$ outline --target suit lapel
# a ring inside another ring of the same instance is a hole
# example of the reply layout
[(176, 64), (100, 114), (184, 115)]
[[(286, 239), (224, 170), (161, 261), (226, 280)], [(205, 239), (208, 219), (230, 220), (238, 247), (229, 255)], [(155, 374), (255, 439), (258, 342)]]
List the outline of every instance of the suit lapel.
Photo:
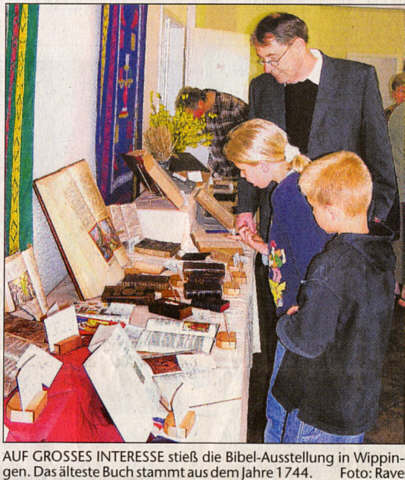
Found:
[(336, 97), (336, 91), (338, 84), (337, 72), (333, 63), (329, 57), (322, 54), (323, 58), (323, 62), (314, 111), (312, 120), (310, 133), (308, 141), (308, 155), (312, 158), (318, 155), (319, 145), (324, 142), (325, 138), (320, 138), (320, 132), (322, 132), (322, 137), (328, 134), (322, 127), (326, 117), (330, 112), (330, 107)]
[(280, 84), (275, 81), (275, 95), (272, 97), (273, 101), (271, 107), (273, 111), (273, 115), (274, 120), (273, 121), (285, 131), (286, 129), (286, 122), (285, 99), (285, 86), (282, 84)]

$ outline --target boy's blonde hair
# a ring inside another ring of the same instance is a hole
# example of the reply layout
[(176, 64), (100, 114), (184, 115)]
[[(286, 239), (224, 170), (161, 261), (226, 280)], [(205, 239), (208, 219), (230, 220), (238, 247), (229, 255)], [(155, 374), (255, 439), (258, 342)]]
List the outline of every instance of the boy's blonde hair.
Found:
[(223, 150), (228, 160), (236, 164), (257, 164), (263, 162), (276, 162), (289, 161), (290, 168), (300, 173), (309, 162), (310, 164), (310, 159), (299, 153), (297, 148), (297, 154), (292, 159), (286, 159), (286, 147), (294, 148), (288, 144), (287, 135), (283, 130), (273, 123), (269, 121), (261, 119), (253, 119), (242, 123), (228, 133), (228, 140)]
[(321, 206), (336, 205), (343, 210), (346, 216), (352, 217), (366, 213), (370, 204), (372, 196), (372, 180), (371, 175), (367, 167), (361, 158), (353, 152), (345, 151), (339, 151), (320, 158), (312, 162), (302, 173), (299, 180), (299, 185), (303, 194), (307, 197), (309, 203)]

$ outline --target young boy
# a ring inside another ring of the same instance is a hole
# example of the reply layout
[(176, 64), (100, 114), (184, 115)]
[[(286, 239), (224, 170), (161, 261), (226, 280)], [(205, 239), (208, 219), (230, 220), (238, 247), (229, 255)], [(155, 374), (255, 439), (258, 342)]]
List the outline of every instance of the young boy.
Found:
[(377, 417), (383, 361), (388, 341), (394, 304), (394, 275), (395, 259), (391, 245), (391, 234), (381, 225), (376, 225), (376, 231), (369, 232), (367, 224), (367, 211), (372, 197), (372, 182), (370, 173), (362, 160), (352, 152), (341, 151), (312, 162), (301, 174), (299, 185), (312, 208), (317, 224), (327, 232), (336, 234), (321, 253), (314, 257), (309, 267), (298, 297), (299, 306), (293, 306), (277, 322), (277, 336), (287, 349), (272, 391), (273, 395), (288, 412), (284, 426), (283, 443), (361, 443), (365, 432), (371, 428)]

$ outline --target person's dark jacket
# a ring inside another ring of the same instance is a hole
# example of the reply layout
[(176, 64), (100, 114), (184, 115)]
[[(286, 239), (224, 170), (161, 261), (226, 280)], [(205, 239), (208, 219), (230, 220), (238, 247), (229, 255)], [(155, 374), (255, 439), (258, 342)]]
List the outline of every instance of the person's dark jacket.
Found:
[[(391, 244), (391, 236), (379, 231), (372, 234), (354, 234), (348, 233), (336, 235), (326, 246), (325, 251), (314, 257), (309, 267), (306, 279), (300, 291), (299, 298), (300, 310), (295, 314), (282, 316), (277, 325), (277, 333), (280, 340), (287, 349), (272, 391), (274, 396), (286, 410), (299, 409), (298, 417), (306, 423), (333, 434), (354, 435), (369, 430), (377, 418), (383, 362), (390, 332), (394, 303), (394, 273), (395, 259)], [(388, 230), (379, 225), (379, 230)]]
[[(393, 206), (395, 197), (398, 203), (397, 186), (390, 142), (375, 70), (372, 66), (348, 60), (332, 58), (322, 54), (323, 62), (318, 90), (308, 142), (308, 152), (302, 152), (312, 159), (340, 150), (348, 150), (357, 153), (365, 162), (370, 170), (373, 180), (373, 200), (369, 215), (370, 219), (376, 217), (385, 222)], [(285, 130), (285, 86), (277, 82), (271, 74), (262, 74), (251, 81), (249, 95), (250, 118), (262, 118), (273, 122)], [(237, 213), (254, 212), (261, 206), (260, 221), (260, 232), (263, 238), (267, 237), (269, 221), (271, 214), (268, 199), (268, 192), (275, 185), (271, 185), (266, 189), (260, 189), (250, 184), (244, 179), (240, 179), (238, 187), (238, 200)], [(398, 230), (399, 215), (395, 214), (389, 218), (391, 230)]]

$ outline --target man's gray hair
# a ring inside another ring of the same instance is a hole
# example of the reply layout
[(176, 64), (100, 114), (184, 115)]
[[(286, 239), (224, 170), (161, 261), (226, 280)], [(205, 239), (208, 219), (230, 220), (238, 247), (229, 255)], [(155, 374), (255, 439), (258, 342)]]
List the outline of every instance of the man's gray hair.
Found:
[(258, 24), (251, 38), (253, 44), (259, 44), (266, 45), (270, 40), (274, 39), (282, 44), (287, 44), (296, 38), (302, 38), (307, 44), (308, 40), (308, 30), (307, 26), (303, 20), (296, 16), (288, 13), (277, 12), (269, 15), (262, 19)]

